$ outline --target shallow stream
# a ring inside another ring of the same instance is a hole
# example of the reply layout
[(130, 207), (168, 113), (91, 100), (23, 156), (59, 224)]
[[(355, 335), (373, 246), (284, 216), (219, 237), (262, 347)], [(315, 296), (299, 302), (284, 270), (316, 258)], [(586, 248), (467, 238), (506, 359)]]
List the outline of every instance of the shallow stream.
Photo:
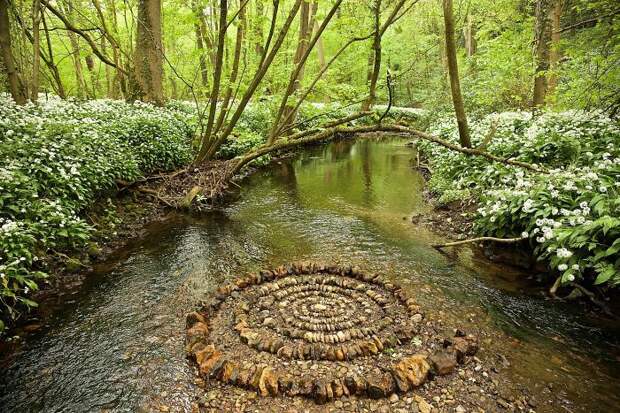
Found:
[(410, 214), (429, 212), (423, 196), (423, 178), (411, 168), (412, 150), (398, 140), (382, 141), (342, 141), (304, 151), (293, 160), (284, 161), (243, 181), (238, 199), (221, 210), (198, 216), (175, 214), (164, 222), (149, 226), (146, 236), (136, 240), (104, 264), (49, 316), (45, 327), (29, 338), (3, 363), (0, 378), (0, 410), (8, 412), (73, 412), (149, 410), (159, 404), (171, 406), (173, 411), (190, 411), (192, 403), (205, 391), (194, 386), (194, 374), (183, 353), (184, 314), (194, 308), (203, 295), (228, 279), (249, 271), (296, 260), (309, 260), (359, 265), (368, 270), (380, 271), (411, 289), (431, 317), (442, 320), (446, 328), (458, 326), (481, 335), (483, 356), (502, 359), (505, 375), (517, 389), (525, 388), (537, 402), (536, 411), (599, 412), (620, 411), (620, 333), (616, 327), (587, 319), (576, 304), (551, 302), (527, 283), (528, 274), (489, 263), (465, 247), (456, 255), (441, 255), (429, 245), (443, 238), (410, 222)]

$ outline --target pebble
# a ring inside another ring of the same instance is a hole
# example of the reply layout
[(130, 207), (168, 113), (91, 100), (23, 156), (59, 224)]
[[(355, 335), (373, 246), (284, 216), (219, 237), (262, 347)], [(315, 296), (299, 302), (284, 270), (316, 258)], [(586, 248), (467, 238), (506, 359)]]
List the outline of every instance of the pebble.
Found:
[(458, 413), (465, 413), (466, 411), (466, 410), (463, 406), (459, 405), (455, 408), (455, 412)]
[(389, 401), (392, 403), (395, 403), (399, 401), (399, 399), (398, 395), (394, 393), (395, 394), (393, 394), (389, 397)]
[(432, 405), (431, 405), (423, 399), (421, 399), (418, 403), (418, 407), (421, 413), (431, 413), (432, 409)]
[(338, 400), (334, 403), (334, 407), (338, 408), (339, 409), (343, 408), (344, 405), (342, 401)]

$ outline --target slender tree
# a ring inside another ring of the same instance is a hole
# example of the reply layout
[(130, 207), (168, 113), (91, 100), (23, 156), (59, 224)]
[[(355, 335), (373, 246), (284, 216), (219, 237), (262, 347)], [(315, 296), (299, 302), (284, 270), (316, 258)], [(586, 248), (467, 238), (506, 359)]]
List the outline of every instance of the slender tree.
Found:
[(33, 40), (32, 44), (33, 48), (33, 63), (32, 68), (31, 91), (31, 101), (36, 102), (38, 98), (39, 88), (39, 79), (41, 54), (40, 37), (41, 9), (41, 5), (39, 0), (33, 0), (32, 7), (32, 27)]
[(443, 10), (445, 30), (446, 53), (452, 98), (456, 116), (461, 146), (467, 148), (471, 147), (468, 124), (463, 102), (460, 85), (457, 60), (452, 0), (443, 0)]
[(550, 66), (551, 72), (548, 79), (548, 89), (547, 94), (552, 95), (555, 91), (558, 80), (557, 71), (560, 58), (560, 52), (559, 48), (561, 32), (561, 17), (564, 4), (564, 0), (554, 0), (553, 5), (551, 25), (551, 39), (550, 62)]

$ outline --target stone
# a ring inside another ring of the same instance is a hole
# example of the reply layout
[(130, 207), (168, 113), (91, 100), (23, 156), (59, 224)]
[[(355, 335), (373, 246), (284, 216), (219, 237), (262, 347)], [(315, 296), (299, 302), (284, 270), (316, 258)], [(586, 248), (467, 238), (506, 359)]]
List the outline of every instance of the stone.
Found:
[(189, 329), (191, 328), (198, 323), (203, 323), (206, 325), (207, 321), (203, 315), (197, 312), (192, 312), (187, 314), (186, 319), (186, 328)]
[(399, 398), (397, 394), (395, 393), (393, 394), (389, 397), (390, 404), (391, 403), (397, 403), (399, 400)]
[(320, 404), (324, 404), (329, 400), (328, 396), (328, 392), (327, 388), (329, 384), (323, 380), (317, 380), (314, 386), (312, 395), (315, 401)]
[(455, 408), (455, 412), (458, 413), (466, 413), (466, 409), (463, 406), (459, 405)]
[(367, 393), (369, 397), (377, 399), (386, 397), (391, 394), (394, 390), (395, 386), (394, 380), (391, 374), (385, 374), (379, 370), (375, 370), (370, 373), (366, 379), (367, 383)]
[(418, 403), (418, 407), (420, 412), (423, 413), (431, 413), (432, 409), (432, 405), (431, 405), (423, 399), (421, 399)]
[(344, 393), (343, 386), (340, 380), (334, 380), (331, 384), (333, 394), (334, 398), (340, 398)]
[(231, 379), (238, 374), (238, 369), (236, 364), (232, 362), (227, 360), (224, 364), (221, 370), (219, 378), (221, 381), (226, 383), (233, 382), (235, 381)]
[(404, 358), (392, 368), (392, 374), (394, 377), (398, 389), (403, 392), (407, 391), (411, 388), (418, 387), (426, 381), (430, 368), (430, 366), (426, 359), (426, 356), (419, 354)]
[(249, 387), (252, 378), (256, 369), (257, 368), (253, 365), (244, 365), (240, 372), (238, 377), (237, 382), (240, 386), (247, 387)]
[(246, 344), (250, 344), (251, 342), (255, 342), (259, 337), (258, 333), (257, 333), (252, 330), (248, 328), (247, 328), (240, 331), (240, 336), (242, 341)]
[(453, 373), (455, 369), (457, 364), (457, 360), (455, 352), (447, 351), (439, 351), (429, 357), (434, 373), (438, 375), (447, 375)]
[(264, 365), (257, 365), (255, 370), (254, 373), (250, 379), (249, 383), (249, 387), (255, 390), (259, 390), (259, 384), (262, 376), (263, 370), (264, 370), (266, 366)]
[(207, 346), (203, 345), (198, 349), (194, 352), (194, 360), (195, 358), (197, 364), (199, 365), (215, 351), (215, 346), (212, 344)]
[(423, 318), (423, 315), (419, 313), (415, 313), (411, 318), (413, 322), (418, 323), (422, 322)]
[(278, 376), (276, 372), (270, 367), (265, 367), (262, 371), (258, 384), (258, 390), (261, 396), (268, 396), (266, 395), (276, 396), (278, 393)]
[(204, 342), (205, 344), (208, 340), (209, 330), (206, 324), (202, 322), (196, 322), (191, 328), (187, 330), (186, 335), (186, 342), (187, 348), (191, 348), (195, 344), (199, 342)]
[(478, 342), (476, 338), (472, 336), (468, 336), (466, 337), (456, 337), (450, 340), (452, 346), (456, 352), (457, 359), (459, 363), (463, 363), (465, 356), (474, 356), (477, 352), (479, 348)]
[(350, 374), (345, 377), (345, 383), (346, 387), (350, 390), (351, 394), (361, 394), (366, 390), (367, 384), (365, 379), (359, 375), (355, 374)]
[(203, 358), (202, 363), (199, 363), (200, 368), (200, 372), (204, 375), (209, 375), (213, 369), (218, 363), (222, 359), (222, 355), (221, 351), (215, 349)]

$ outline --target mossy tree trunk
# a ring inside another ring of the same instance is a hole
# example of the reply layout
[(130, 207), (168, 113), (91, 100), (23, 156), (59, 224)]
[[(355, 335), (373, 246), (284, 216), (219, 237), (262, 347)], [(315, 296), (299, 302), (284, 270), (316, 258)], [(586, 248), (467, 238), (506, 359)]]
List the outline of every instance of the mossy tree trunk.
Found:
[(536, 0), (535, 16), (536, 20), (535, 27), (535, 69), (534, 78), (533, 101), (532, 103), (534, 108), (539, 108), (544, 106), (548, 87), (548, 80), (547, 73), (550, 67), (551, 18), (550, 14), (551, 10), (552, 0)]
[(137, 34), (134, 55), (134, 97), (158, 105), (163, 105), (164, 101), (163, 88), (163, 58), (161, 24), (161, 0), (139, 0), (138, 4), (137, 25)]
[(21, 105), (27, 103), (27, 91), (16, 65), (12, 51), (11, 42), (9, 8), (10, 7), (9, 0), (0, 0), (0, 49), (2, 60), (2, 69), (7, 79), (11, 96), (16, 103)]

